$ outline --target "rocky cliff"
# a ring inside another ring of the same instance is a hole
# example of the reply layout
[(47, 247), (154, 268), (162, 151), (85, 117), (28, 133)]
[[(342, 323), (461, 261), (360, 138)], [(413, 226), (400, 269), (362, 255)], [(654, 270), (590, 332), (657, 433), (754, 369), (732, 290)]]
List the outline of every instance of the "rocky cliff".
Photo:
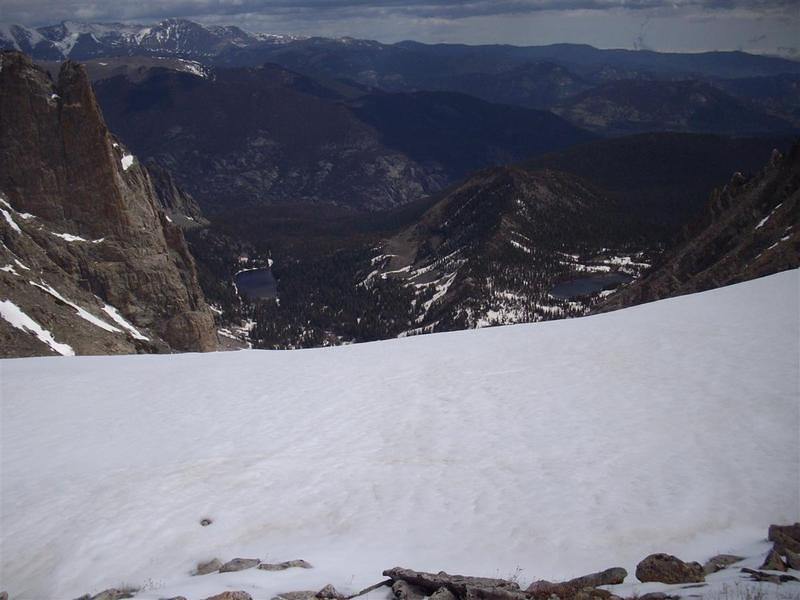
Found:
[(0, 279), (0, 355), (11, 356), (74, 352), (78, 354), (167, 351), (207, 351), (217, 347), (213, 319), (200, 291), (194, 264), (180, 229), (166, 216), (148, 171), (108, 132), (83, 67), (70, 61), (63, 64), (56, 82), (19, 52), (4, 52), (0, 56)]
[(776, 151), (761, 172), (749, 179), (737, 172), (727, 185), (712, 194), (701, 217), (685, 228), (675, 246), (665, 254), (653, 271), (635, 284), (610, 297), (603, 309), (608, 310), (679, 295), (698, 292), (748, 280), (800, 266), (800, 142), (784, 155)]

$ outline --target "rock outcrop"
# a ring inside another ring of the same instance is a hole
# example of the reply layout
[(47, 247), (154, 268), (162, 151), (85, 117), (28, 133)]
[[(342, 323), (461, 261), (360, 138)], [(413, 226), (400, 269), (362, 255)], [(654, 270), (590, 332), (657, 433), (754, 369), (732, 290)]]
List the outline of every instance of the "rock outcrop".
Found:
[(703, 568), (700, 564), (695, 562), (687, 563), (672, 555), (661, 553), (649, 555), (638, 564), (636, 570), (636, 577), (642, 582), (657, 582), (670, 584), (691, 583), (696, 583), (704, 581), (704, 575)]
[(214, 322), (199, 286), (194, 262), (180, 229), (164, 214), (148, 171), (108, 132), (83, 67), (70, 61), (63, 64), (56, 82), (19, 52), (1, 52), (0, 61), (0, 293), (3, 309), (0, 325), (0, 356), (187, 351), (206, 351), (216, 349)]
[(783, 526), (779, 525), (770, 525), (768, 532), (768, 539), (774, 543), (774, 549), (780, 554), (784, 554), (787, 549), (793, 552), (800, 553), (800, 523), (794, 523), (796, 524)]

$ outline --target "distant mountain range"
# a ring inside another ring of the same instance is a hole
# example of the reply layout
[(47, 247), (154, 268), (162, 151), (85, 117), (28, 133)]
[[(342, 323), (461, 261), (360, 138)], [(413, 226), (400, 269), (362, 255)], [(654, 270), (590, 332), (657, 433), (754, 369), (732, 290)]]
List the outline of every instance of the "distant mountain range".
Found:
[(348, 78), (385, 87), (432, 89), (441, 79), (466, 82), (465, 75), (479, 73), (504, 74), (532, 63), (550, 63), (567, 68), (581, 78), (609, 80), (642, 76), (671, 79), (698, 77), (738, 78), (800, 72), (800, 63), (782, 58), (747, 54), (742, 52), (664, 53), (641, 50), (602, 50), (587, 45), (565, 44), (520, 47), (505, 45), (474, 46), (454, 44), (429, 45), (411, 41), (389, 44), (350, 38), (328, 38), (252, 33), (233, 26), (206, 26), (184, 19), (168, 19), (156, 24), (142, 25), (107, 23), (63, 22), (57, 25), (35, 28), (9, 24), (0, 25), (0, 49), (17, 49), (39, 60), (85, 60), (102, 56), (169, 55), (203, 59), (217, 65), (246, 66), (275, 62), (304, 72), (312, 68), (317, 74)]

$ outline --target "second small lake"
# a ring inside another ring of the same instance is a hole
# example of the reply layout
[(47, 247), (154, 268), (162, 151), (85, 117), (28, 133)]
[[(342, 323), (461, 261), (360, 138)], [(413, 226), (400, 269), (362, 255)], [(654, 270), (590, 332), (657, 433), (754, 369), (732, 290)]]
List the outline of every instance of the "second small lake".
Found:
[(277, 297), (277, 289), (278, 283), (274, 276), (269, 268), (260, 268), (240, 272), (235, 276), (236, 284), (240, 292), (252, 299), (268, 299)]
[(615, 287), (620, 284), (632, 281), (633, 277), (624, 273), (615, 272), (617, 273), (604, 273), (594, 274), (561, 282), (555, 285), (550, 291), (550, 295), (561, 300), (569, 300), (581, 296), (597, 293), (605, 289)]

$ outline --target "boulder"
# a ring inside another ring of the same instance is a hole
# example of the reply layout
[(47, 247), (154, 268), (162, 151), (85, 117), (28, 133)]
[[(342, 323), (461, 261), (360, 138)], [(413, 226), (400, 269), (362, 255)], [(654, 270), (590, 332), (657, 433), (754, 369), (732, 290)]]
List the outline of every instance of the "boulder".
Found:
[(219, 569), (220, 573), (239, 571), (256, 567), (262, 562), (258, 559), (253, 559), (235, 558), (221, 566)]
[(193, 574), (198, 576), (203, 575), (209, 574), (218, 571), (223, 566), (222, 562), (218, 559), (215, 558), (209, 561), (198, 563), (197, 567)]
[(604, 596), (611, 593), (594, 589), (603, 585), (614, 585), (623, 583), (627, 575), (627, 570), (618, 567), (608, 569), (604, 571), (590, 574), (564, 582), (557, 583), (541, 580), (533, 583), (527, 588), (526, 593), (536, 599), (547, 600), (552, 594), (563, 600), (567, 600), (580, 597), (585, 600), (591, 598)]
[(447, 588), (457, 596), (465, 596), (468, 588), (492, 591), (521, 592), (518, 584), (508, 580), (457, 575), (450, 575), (442, 571), (437, 574), (415, 571), (397, 567), (382, 572), (384, 576), (390, 577), (393, 581), (404, 581), (418, 587), (426, 594), (431, 594), (443, 587)]
[(304, 560), (300, 559), (286, 561), (279, 563), (262, 563), (258, 565), (258, 569), (269, 571), (280, 571), (292, 568), (301, 568), (308, 569), (313, 568), (311, 564)]
[(780, 554), (784, 554), (787, 549), (800, 554), (800, 523), (786, 526), (776, 525), (770, 525), (768, 535), (768, 539), (773, 542), (775, 550)]
[(745, 558), (739, 556), (726, 554), (721, 554), (713, 557), (708, 560), (703, 567), (704, 574), (707, 575), (714, 573), (723, 569), (744, 559)]
[(325, 586), (315, 594), (315, 597), (319, 599), (330, 600), (342, 600), (346, 597), (336, 590), (334, 586), (330, 584)]
[(566, 584), (578, 588), (594, 588), (605, 585), (615, 585), (623, 583), (628, 574), (624, 568), (616, 567), (569, 580)]
[(769, 552), (760, 568), (761, 570), (781, 571), (786, 572), (787, 567), (780, 555), (774, 547)]
[(253, 600), (249, 593), (242, 591), (227, 591), (207, 598), (204, 600)]
[(786, 562), (789, 568), (796, 570), (800, 570), (800, 554), (792, 551), (786, 548), (785, 553)]
[(687, 563), (674, 556), (662, 553), (656, 553), (648, 556), (637, 565), (636, 576), (641, 582), (658, 582), (670, 584), (689, 583), (695, 583), (704, 581), (703, 567), (697, 562)]

